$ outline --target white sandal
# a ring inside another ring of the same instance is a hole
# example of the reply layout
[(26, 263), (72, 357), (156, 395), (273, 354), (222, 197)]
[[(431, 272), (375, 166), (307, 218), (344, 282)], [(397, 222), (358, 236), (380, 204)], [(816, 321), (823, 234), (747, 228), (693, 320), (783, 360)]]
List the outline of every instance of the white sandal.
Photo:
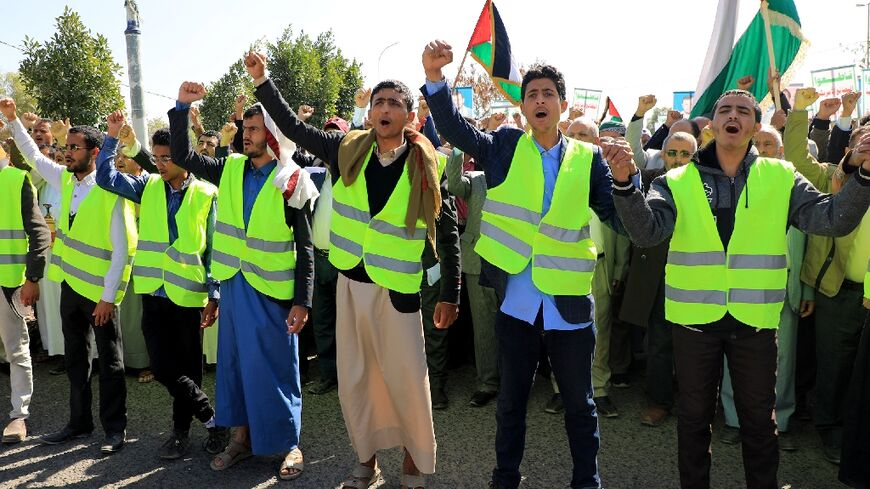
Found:
[(350, 477), (334, 489), (375, 489), (386, 483), (376, 462), (375, 467), (369, 467), (358, 463), (354, 468)]
[(422, 474), (414, 475), (406, 474), (402, 473), (402, 489), (414, 489), (421, 488), (425, 489), (425, 478)]

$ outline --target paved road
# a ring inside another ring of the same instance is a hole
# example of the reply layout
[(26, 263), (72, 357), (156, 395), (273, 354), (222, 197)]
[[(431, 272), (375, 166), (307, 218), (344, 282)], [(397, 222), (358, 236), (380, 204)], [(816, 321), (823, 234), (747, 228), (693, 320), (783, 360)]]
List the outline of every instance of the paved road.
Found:
[[(346, 476), (354, 462), (335, 392), (322, 396), (304, 396), (302, 447), (306, 458), (306, 471), (300, 479), (289, 483), (276, 478), (279, 457), (253, 457), (224, 472), (213, 472), (208, 466), (209, 456), (197, 446), (206, 434), (200, 426), (191, 431), (196, 447), (183, 459), (167, 463), (157, 458), (156, 451), (167, 437), (170, 426), (170, 399), (160, 384), (137, 384), (135, 377), (128, 377), (128, 444), (122, 452), (109, 457), (100, 456), (98, 448), (103, 433), (96, 430), (92, 438), (62, 446), (40, 446), (34, 436), (62, 427), (68, 414), (66, 376), (49, 376), (50, 365), (42, 364), (35, 368), (35, 388), (29, 424), (31, 437), (22, 444), (0, 447), (0, 488), (47, 487), (94, 488), (98, 487), (233, 488), (259, 487), (330, 488)], [(676, 456), (676, 424), (673, 418), (657, 430), (639, 425), (638, 416), (643, 404), (643, 391), (637, 383), (629, 389), (616, 390), (612, 396), (622, 412), (621, 418), (601, 420), (602, 445), (599, 460), (604, 488), (678, 488)], [(450, 409), (434, 413), (438, 445), (438, 473), (428, 481), (431, 488), (485, 488), (494, 460), (495, 403), (483, 408), (470, 408), (465, 405), (474, 388), (472, 367), (450, 371)], [(538, 381), (531, 398), (523, 488), (566, 488), (570, 477), (570, 460), (562, 417), (543, 413), (543, 407), (550, 395), (549, 382)], [(794, 429), (800, 448), (797, 452), (783, 453), (780, 471), (781, 484), (790, 484), (795, 488), (825, 489), (845, 487), (836, 482), (836, 468), (821, 459), (818, 439), (808, 424), (796, 423)], [(739, 448), (714, 442), (713, 488), (745, 488)], [(400, 454), (398, 449), (381, 454), (381, 463), (388, 481), (386, 488), (399, 488)], [(8, 407), (9, 378), (0, 375), (0, 403)], [(206, 389), (213, 393), (214, 375), (206, 374)]]

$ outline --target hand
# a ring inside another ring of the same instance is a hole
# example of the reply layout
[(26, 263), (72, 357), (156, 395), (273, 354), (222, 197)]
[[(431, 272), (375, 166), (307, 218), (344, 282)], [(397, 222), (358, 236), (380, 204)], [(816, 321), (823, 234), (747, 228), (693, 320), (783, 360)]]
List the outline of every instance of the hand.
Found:
[(244, 62), (247, 70), (249, 74), (255, 81), (265, 77), (266, 73), (267, 58), (265, 54), (257, 52), (249, 52), (246, 56)]
[(524, 127), (522, 116), (519, 112), (514, 112), (513, 116), (513, 120), (517, 127), (521, 129), (525, 128)]
[(569, 110), (568, 119), (572, 120), (572, 121), (584, 116), (584, 111), (582, 107), (576, 106), (575, 107), (571, 107)]
[(670, 127), (676, 122), (683, 119), (683, 114), (679, 111), (673, 110), (669, 110), (666, 119), (665, 126)]
[(459, 305), (442, 302), (438, 302), (436, 305), (433, 319), (436, 329), (447, 329), (453, 324), (458, 317), (459, 311)]
[(442, 68), (453, 61), (453, 56), (452, 47), (444, 41), (436, 40), (427, 44), (422, 55), (422, 63), (427, 80), (434, 82), (439, 82), (444, 79)]
[(418, 108), (417, 115), (419, 120), (423, 122), (427, 119), (430, 114), (430, 110), (427, 102), (425, 98), (421, 96), (418, 101)]
[(622, 293), (622, 287), (623, 283), (619, 280), (613, 280), (611, 286), (613, 296), (614, 295), (618, 295)]
[(573, 122), (570, 118), (562, 121), (561, 120), (558, 124), (559, 130), (563, 133), (567, 133), (568, 129)]
[(862, 166), (866, 171), (870, 171), (870, 135), (863, 135), (859, 140), (854, 149), (850, 153), (850, 157), (846, 163), (854, 167)]
[(112, 304), (101, 300), (96, 306), (92, 315), (94, 319), (94, 326), (100, 327), (111, 321), (115, 306)]
[(786, 124), (787, 116), (785, 110), (781, 109), (776, 111), (772, 116), (770, 124), (779, 131), (782, 131)]
[(631, 176), (638, 172), (633, 160), (633, 153), (629, 145), (626, 141), (622, 140), (611, 143), (602, 143), (601, 146), (603, 154), (611, 169), (612, 173), (612, 177), (615, 182), (625, 182), (630, 181)]
[(298, 334), (302, 330), (306, 323), (308, 318), (308, 308), (300, 305), (294, 305), (289, 312), (286, 322), (288, 335), (291, 334)]
[(299, 106), (297, 113), (297, 118), (305, 123), (308, 119), (314, 115), (315, 109), (308, 105), (303, 105)]
[(773, 69), (769, 71), (767, 83), (768, 90), (772, 97), (776, 100), (776, 97), (779, 97), (779, 92), (781, 89), (781, 76), (778, 70)]
[(118, 139), (121, 128), (125, 125), (126, 121), (123, 112), (119, 111), (115, 111), (110, 114), (107, 118), (107, 135), (113, 138)]
[(7, 97), (0, 99), (0, 113), (7, 118), (7, 120), (11, 122), (17, 118), (16, 111), (17, 113), (17, 109), (15, 101), (12, 98)]
[(751, 91), (755, 81), (754, 76), (750, 75), (746, 75), (737, 81), (737, 88), (743, 90), (747, 91)]
[(25, 112), (21, 117), (22, 123), (26, 129), (32, 129), (39, 120), (39, 116), (33, 113), (29, 112)]
[(842, 95), (841, 99), (842, 103), (841, 117), (851, 117), (856, 107), (861, 94), (860, 92), (853, 92)]
[(38, 284), (29, 280), (25, 280), (25, 281), (21, 288), (21, 295), (20, 295), (22, 303), (26, 306), (34, 306), (39, 299), (40, 295)]
[(493, 131), (499, 128), (505, 121), (507, 117), (505, 113), (501, 112), (497, 112), (492, 115), (489, 119), (487, 126), (487, 130)]
[(124, 124), (121, 128), (118, 136), (119, 140), (125, 147), (130, 148), (136, 145), (136, 136), (131, 126)]
[(198, 129), (202, 129), (202, 125), (200, 117), (200, 108), (191, 106), (189, 110), (189, 118), (192, 126)]
[(200, 323), (201, 330), (212, 326), (219, 317), (219, 305), (217, 301), (209, 300), (207, 304), (201, 312), (201, 325)]
[(199, 100), (203, 99), (206, 94), (206, 90), (203, 84), (195, 82), (185, 81), (180, 86), (178, 94), (178, 101), (183, 104), (191, 104)]
[(58, 120), (53, 122), (50, 127), (50, 131), (54, 139), (59, 146), (64, 146), (67, 138), (68, 132), (71, 127), (69, 118), (67, 118), (63, 121)]
[(247, 102), (247, 96), (244, 94), (240, 94), (236, 96), (235, 103), (235, 120), (242, 120), (245, 109)]
[(801, 318), (805, 318), (813, 314), (815, 309), (815, 301), (803, 300), (800, 303), (800, 309), (799, 313)]
[(371, 88), (359, 88), (355, 93), (354, 98), (355, 106), (363, 109), (368, 108), (372, 92)]
[(828, 120), (838, 111), (841, 106), (842, 102), (839, 98), (830, 98), (821, 101), (818, 113), (817, 113), (816, 117), (823, 120)]
[(220, 132), (220, 146), (229, 146), (233, 140), (238, 130), (237, 125), (233, 122), (227, 122), (221, 127)]
[(820, 96), (814, 87), (806, 87), (804, 88), (799, 88), (795, 94), (795, 101), (794, 110), (806, 110), (810, 106), (817, 101)]
[(657, 104), (657, 98), (653, 95), (645, 95), (640, 97), (639, 96), (637, 108), (635, 114), (636, 117), (642, 117)]

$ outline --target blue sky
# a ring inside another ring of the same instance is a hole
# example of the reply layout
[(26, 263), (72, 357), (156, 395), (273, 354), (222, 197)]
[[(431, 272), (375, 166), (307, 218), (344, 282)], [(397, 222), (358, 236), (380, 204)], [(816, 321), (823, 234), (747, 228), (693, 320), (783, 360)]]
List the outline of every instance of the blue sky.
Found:
[[(331, 28), (344, 55), (362, 62), (367, 85), (386, 77), (399, 78), (415, 88), (424, 84), (420, 58), (425, 43), (437, 37), (452, 43), (457, 57), (451, 69), (455, 72), (484, 1), (480, 0), (445, 0), (433, 1), (269, 0), (229, 1), (139, 0), (142, 22), (142, 64), (144, 88), (173, 98), (182, 80), (215, 81), (256, 39), (274, 39), (289, 25), (314, 35)], [(543, 59), (564, 71), (569, 89), (578, 87), (607, 90), (625, 117), (633, 111), (638, 95), (656, 93), (660, 105), (668, 105), (673, 91), (694, 90), (708, 44), (718, 0), (613, 0), (603, 1), (533, 0), (496, 0), (511, 39), (516, 59), (524, 65)], [(126, 82), (125, 13), (122, 0), (21, 1), (4, 11), (4, 26), (0, 40), (19, 46), (25, 35), (44, 41), (54, 33), (54, 19), (62, 12), (65, 4), (78, 11), (89, 28), (106, 36), (116, 59), (123, 67)], [(809, 82), (809, 70), (852, 63), (853, 59), (840, 48), (840, 44), (854, 45), (866, 39), (866, 10), (857, 7), (854, 0), (796, 0), (805, 34), (813, 43), (803, 68), (795, 81)], [(23, 54), (0, 43), (0, 71), (15, 71)], [(147, 94), (145, 101), (148, 117), (162, 116), (172, 106), (172, 100)], [(381, 50), (395, 42), (380, 58)]]

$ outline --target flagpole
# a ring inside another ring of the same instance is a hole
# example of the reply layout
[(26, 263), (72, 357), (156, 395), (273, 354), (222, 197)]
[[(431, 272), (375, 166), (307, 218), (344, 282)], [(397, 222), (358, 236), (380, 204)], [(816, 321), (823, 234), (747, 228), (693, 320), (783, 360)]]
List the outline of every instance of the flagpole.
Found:
[[(761, 5), (761, 12), (764, 22), (767, 46), (769, 62), (769, 75), (774, 72), (778, 71), (776, 67), (771, 28), (769, 16), (769, 6), (767, 0), (762, 0)], [(775, 80), (773, 82), (773, 93), (770, 94), (774, 100), (776, 110), (781, 110), (780, 90), (779, 81)]]

